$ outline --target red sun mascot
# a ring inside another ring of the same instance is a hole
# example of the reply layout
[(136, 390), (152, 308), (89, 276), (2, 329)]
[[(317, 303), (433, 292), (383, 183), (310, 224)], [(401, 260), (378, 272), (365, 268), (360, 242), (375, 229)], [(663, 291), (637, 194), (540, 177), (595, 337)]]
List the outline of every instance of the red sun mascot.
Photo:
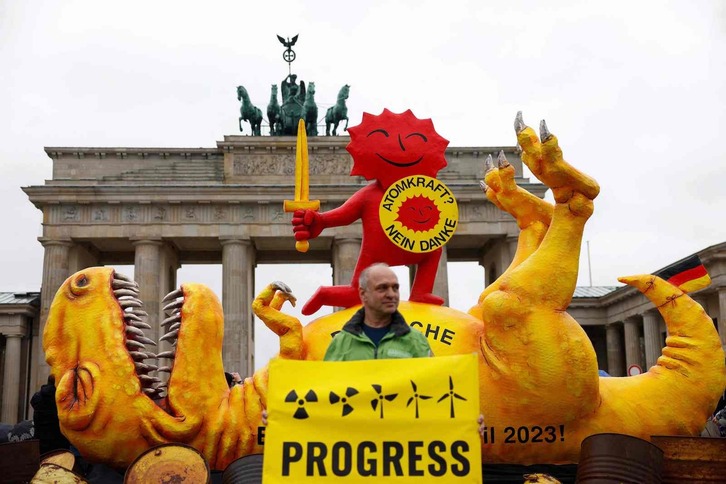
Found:
[[(399, 180), (416, 175), (435, 178), (440, 170), (446, 166), (445, 151), (449, 142), (436, 132), (431, 119), (419, 119), (409, 109), (400, 115), (385, 109), (377, 116), (364, 112), (361, 124), (348, 129), (351, 140), (346, 148), (353, 158), (352, 176), (362, 176), (371, 183), (357, 192), (340, 207), (323, 213), (310, 210), (298, 210), (294, 212), (292, 222), (296, 240), (300, 241), (315, 238), (326, 228), (353, 224), (357, 219), (362, 219), (363, 233), (361, 250), (350, 286), (321, 286), (301, 310), (304, 315), (314, 314), (322, 305), (349, 307), (359, 304), (358, 279), (360, 272), (372, 263), (383, 262), (391, 266), (416, 265), (416, 274), (411, 290), (410, 301), (442, 305), (443, 299), (431, 293), (441, 255), (441, 247), (427, 252), (416, 252), (407, 250), (392, 242), (382, 224), (379, 209), (386, 191)], [(424, 231), (436, 224), (440, 216), (435, 204), (427, 199), (417, 198), (406, 201), (399, 210), (397, 220), (413, 231)]]

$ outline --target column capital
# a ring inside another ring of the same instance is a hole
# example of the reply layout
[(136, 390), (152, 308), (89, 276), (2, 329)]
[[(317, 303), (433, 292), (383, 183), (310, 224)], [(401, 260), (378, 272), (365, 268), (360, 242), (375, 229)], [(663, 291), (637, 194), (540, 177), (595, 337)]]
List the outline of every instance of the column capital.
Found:
[(252, 241), (248, 238), (236, 237), (228, 236), (218, 237), (222, 248), (226, 245), (239, 245), (252, 246)]
[(59, 239), (44, 237), (38, 237), (38, 241), (40, 242), (43, 247), (53, 246), (72, 247), (74, 244), (71, 239)]
[(159, 246), (163, 245), (163, 241), (161, 238), (147, 237), (142, 237), (138, 238), (129, 238), (133, 246), (142, 245), (155, 245)]
[(7, 334), (3, 333), (3, 335), (6, 339), (13, 338), (18, 338), (22, 339), (25, 335), (20, 333), (11, 333)]

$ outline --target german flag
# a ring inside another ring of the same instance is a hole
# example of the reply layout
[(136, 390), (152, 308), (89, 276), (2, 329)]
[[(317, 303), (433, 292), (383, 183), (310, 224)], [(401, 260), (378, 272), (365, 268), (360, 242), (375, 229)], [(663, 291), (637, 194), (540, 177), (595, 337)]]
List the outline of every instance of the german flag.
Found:
[(710, 285), (711, 281), (705, 267), (697, 255), (693, 255), (655, 274), (657, 276), (676, 286), (684, 292), (689, 293), (702, 289)]

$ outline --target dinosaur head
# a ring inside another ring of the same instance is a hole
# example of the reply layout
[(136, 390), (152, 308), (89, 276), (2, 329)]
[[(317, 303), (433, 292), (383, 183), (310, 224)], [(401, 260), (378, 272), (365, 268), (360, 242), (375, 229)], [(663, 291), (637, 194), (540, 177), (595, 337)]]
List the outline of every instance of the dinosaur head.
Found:
[[(69, 277), (60, 287), (51, 306), (43, 337), (43, 346), (48, 363), (58, 383), (69, 370), (82, 368), (84, 363), (91, 363), (104, 369), (104, 377), (119, 382), (120, 390), (126, 392), (144, 391), (148, 394), (153, 394), (152, 384), (159, 380), (147, 375), (149, 371), (157, 368), (143, 364), (144, 360), (154, 357), (153, 353), (146, 352), (146, 344), (156, 344), (146, 337), (143, 330), (151, 327), (145, 322), (146, 314), (138, 297), (138, 286), (132, 281), (109, 268), (97, 267), (83, 270)], [(80, 379), (88, 375), (81, 374)]]

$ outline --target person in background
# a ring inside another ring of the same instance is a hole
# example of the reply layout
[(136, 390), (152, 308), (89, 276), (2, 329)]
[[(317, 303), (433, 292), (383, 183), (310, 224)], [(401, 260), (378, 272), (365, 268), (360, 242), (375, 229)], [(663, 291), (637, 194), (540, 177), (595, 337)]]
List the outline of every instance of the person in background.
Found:
[(70, 443), (62, 433), (60, 429), (57, 408), (55, 398), (55, 392), (56, 390), (54, 376), (50, 374), (46, 384), (42, 385), (39, 391), (35, 393), (31, 399), (31, 405), (34, 410), (34, 414), (35, 438), (40, 439), (40, 453), (42, 454), (59, 449), (69, 449)]

